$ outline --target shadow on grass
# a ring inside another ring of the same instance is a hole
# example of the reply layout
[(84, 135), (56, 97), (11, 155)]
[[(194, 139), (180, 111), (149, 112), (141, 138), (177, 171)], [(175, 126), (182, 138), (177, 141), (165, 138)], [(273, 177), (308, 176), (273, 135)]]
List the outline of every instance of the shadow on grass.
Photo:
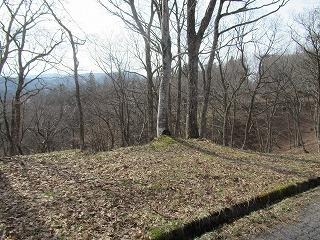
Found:
[[(277, 158), (285, 160), (298, 162), (303, 163), (311, 163), (320, 164), (320, 161), (312, 160), (310, 158), (310, 160), (298, 158), (294, 156), (291, 156), (283, 155), (280, 154), (276, 156)], [(258, 153), (258, 155), (265, 157), (271, 158), (275, 156), (274, 154), (268, 153)], [(308, 156), (307, 153), (306, 156)]]
[(265, 164), (257, 161), (253, 163), (247, 160), (242, 158), (230, 157), (224, 155), (207, 149), (196, 146), (184, 140), (180, 139), (174, 139), (178, 142), (183, 145), (187, 147), (195, 150), (201, 153), (211, 156), (221, 158), (227, 160), (227, 162), (232, 163), (248, 166), (252, 166), (252, 165), (266, 169), (268, 169), (281, 174), (292, 175), (294, 175), (304, 177), (310, 177), (310, 175), (307, 175), (301, 172), (296, 171), (292, 170), (288, 170), (288, 169), (271, 166), (270, 164)]
[(152, 240), (166, 240), (189, 239), (193, 239), (200, 236), (205, 233), (216, 230), (224, 224), (231, 223), (251, 213), (265, 208), (275, 204), (285, 199), (318, 187), (320, 184), (320, 177), (315, 177), (317, 178), (312, 178), (306, 181), (288, 185), (282, 188), (274, 190), (265, 194), (259, 195), (253, 198), (248, 201), (244, 201), (233, 205), (229, 207), (219, 210), (221, 211), (214, 212), (207, 216), (200, 218), (196, 219), (192, 221), (167, 232), (161, 232), (152, 238)]
[(44, 220), (42, 220), (39, 212), (35, 206), (33, 206), (30, 200), (20, 194), (14, 189), (9, 180), (0, 169), (0, 239), (4, 239), (8, 238), (13, 239), (54, 239), (55, 237), (54, 233), (49, 229)]

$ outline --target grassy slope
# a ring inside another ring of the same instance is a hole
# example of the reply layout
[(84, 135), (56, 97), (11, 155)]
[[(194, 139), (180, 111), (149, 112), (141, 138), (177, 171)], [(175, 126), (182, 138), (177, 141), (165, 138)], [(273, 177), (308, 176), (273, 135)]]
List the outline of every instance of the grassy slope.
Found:
[(243, 152), (215, 145), (207, 141), (192, 140), (184, 141), (165, 137), (144, 146), (124, 148), (112, 151), (95, 154), (82, 153), (74, 151), (57, 152), (46, 154), (40, 154), (0, 160), (0, 200), (0, 232), (5, 230), (5, 235), (20, 238), (48, 238), (54, 235), (61, 239), (143, 239), (152, 234), (157, 234), (163, 230), (220, 209), (229, 205), (295, 181), (302, 180), (320, 173), (320, 160), (317, 160), (317, 155), (263, 155), (251, 152)]
[(253, 240), (260, 236), (264, 236), (273, 231), (281, 231), (281, 228), (286, 226), (286, 224), (294, 224), (299, 221), (304, 214), (304, 211), (312, 204), (318, 204), (320, 197), (320, 187), (284, 200), (279, 203), (262, 210), (254, 212), (230, 224), (224, 225), (220, 228), (212, 232), (207, 233), (196, 239), (197, 240), (249, 240), (249, 239)]

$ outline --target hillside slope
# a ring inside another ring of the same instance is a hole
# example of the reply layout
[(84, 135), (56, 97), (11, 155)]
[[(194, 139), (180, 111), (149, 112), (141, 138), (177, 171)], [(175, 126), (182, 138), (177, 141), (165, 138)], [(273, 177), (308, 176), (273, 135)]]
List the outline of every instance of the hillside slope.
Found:
[(67, 239), (145, 239), (171, 227), (184, 223), (235, 203), (282, 186), (294, 181), (299, 181), (320, 174), (320, 161), (317, 155), (269, 155), (252, 152), (245, 152), (222, 147), (203, 140), (177, 140), (167, 137), (163, 137), (147, 145), (120, 149), (96, 154), (82, 153), (75, 151), (68, 151), (0, 159), (0, 220), (0, 233), (8, 238), (35, 239), (47, 238)]

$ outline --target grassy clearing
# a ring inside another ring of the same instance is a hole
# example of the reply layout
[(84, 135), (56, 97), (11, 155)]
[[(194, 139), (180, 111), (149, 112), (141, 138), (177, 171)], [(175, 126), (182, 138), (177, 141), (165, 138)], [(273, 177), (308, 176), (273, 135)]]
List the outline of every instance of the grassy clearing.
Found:
[(0, 160), (0, 199), (0, 230), (9, 238), (31, 239), (56, 237), (62, 239), (146, 239), (192, 219), (205, 216), (209, 213), (264, 193), (278, 187), (314, 176), (320, 172), (320, 160), (317, 160), (317, 155), (264, 155), (252, 152), (245, 152), (219, 146), (203, 140), (175, 140), (168, 137), (163, 137), (143, 146), (132, 147), (94, 154), (67, 151), (5, 159)]

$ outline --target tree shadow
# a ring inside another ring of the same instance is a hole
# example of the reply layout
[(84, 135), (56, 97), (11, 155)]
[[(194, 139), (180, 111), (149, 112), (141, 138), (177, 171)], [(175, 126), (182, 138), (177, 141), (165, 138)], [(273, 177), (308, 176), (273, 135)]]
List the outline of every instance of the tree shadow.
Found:
[(296, 171), (278, 167), (272, 166), (270, 164), (266, 164), (259, 162), (255, 162), (253, 163), (248, 159), (239, 158), (226, 156), (220, 153), (210, 150), (196, 146), (182, 139), (174, 139), (178, 142), (184, 146), (190, 148), (207, 155), (215, 157), (221, 158), (227, 161), (227, 163), (232, 163), (247, 166), (255, 166), (274, 171), (275, 172), (282, 174), (290, 175), (294, 175), (307, 178), (311, 176), (300, 172)]
[[(302, 159), (294, 156), (283, 155), (279, 154), (278, 156), (277, 154), (277, 158), (285, 160), (293, 161), (301, 163), (311, 163), (320, 164), (320, 161), (313, 160), (309, 159), (311, 160)], [(271, 158), (274, 157), (274, 154), (270, 153), (258, 153), (258, 155), (265, 157)]]
[(0, 239), (5, 239), (8, 237), (15, 239), (56, 239), (54, 232), (48, 227), (43, 219), (41, 219), (40, 213), (35, 205), (26, 197), (17, 192), (14, 188), (15, 186), (11, 184), (7, 176), (0, 170)]

